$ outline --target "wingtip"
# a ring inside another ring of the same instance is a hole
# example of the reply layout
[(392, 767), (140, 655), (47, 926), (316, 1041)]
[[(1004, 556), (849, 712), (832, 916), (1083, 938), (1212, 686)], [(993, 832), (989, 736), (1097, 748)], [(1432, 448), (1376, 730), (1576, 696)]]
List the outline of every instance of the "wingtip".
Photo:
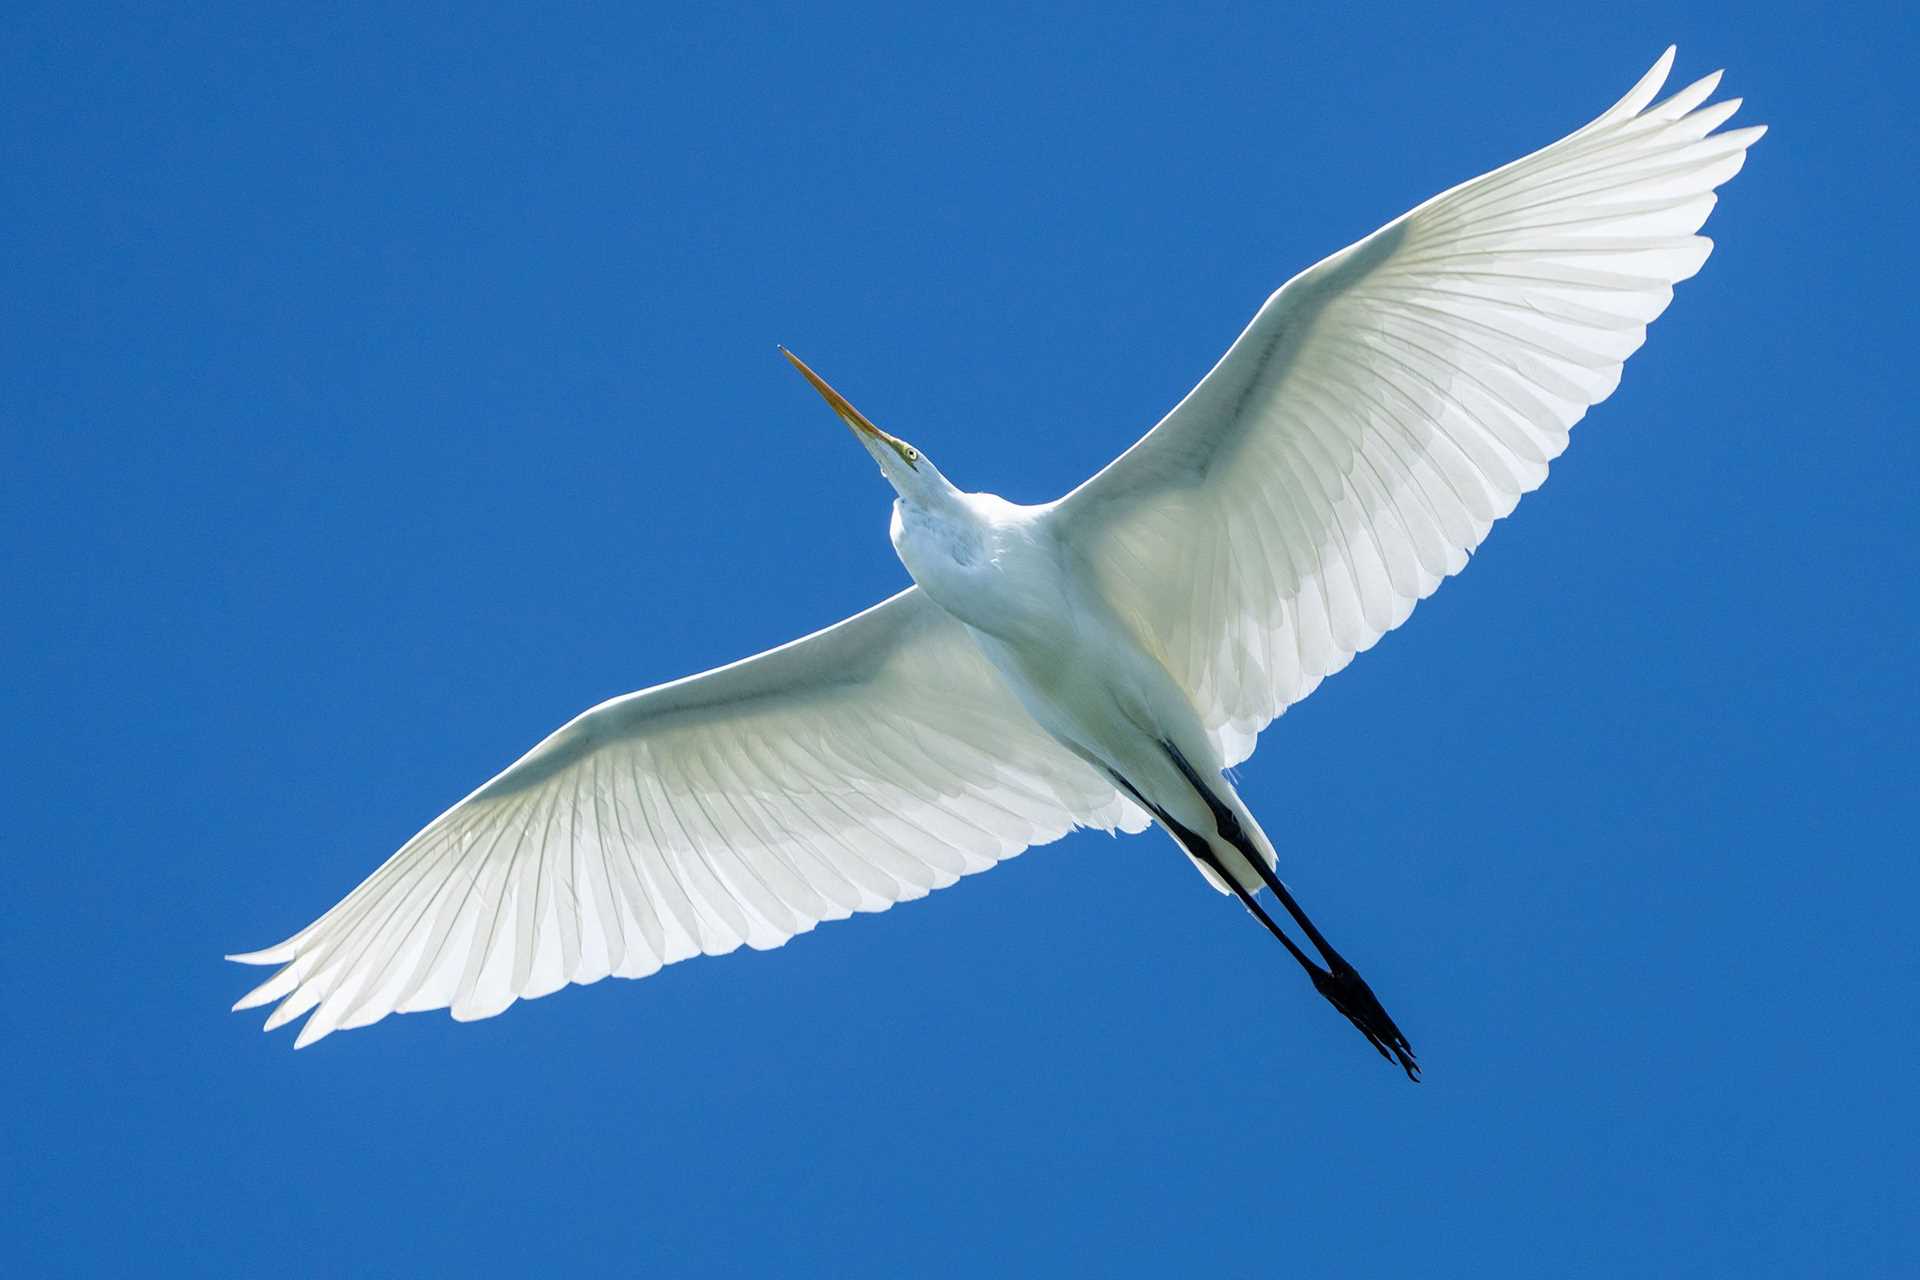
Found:
[(1669, 77), (1677, 57), (1677, 45), (1669, 43), (1641, 78), (1641, 85), (1651, 82), (1656, 91)]
[(309, 1019), (295, 1039), (292, 1047), (296, 1051), (304, 1049), (324, 1038), (330, 1033), (331, 1028), (320, 1027), (316, 1029), (317, 1019)]
[(291, 1001), (284, 1001), (269, 1014), (262, 1026), (263, 1032), (272, 1032), (287, 1024), (307, 1010), (298, 1007)]
[(1670, 76), (1677, 57), (1677, 45), (1670, 43), (1642, 78), (1642, 85), (1650, 86), (1648, 94), (1649, 99), (1663, 87)]
[(1668, 78), (1677, 52), (1677, 46), (1670, 44), (1655, 62), (1622, 98), (1588, 125), (1588, 129), (1610, 125), (1639, 114), (1652, 102)]
[(236, 1012), (261, 1006), (291, 994), (298, 988), (300, 978), (293, 965), (284, 968), (242, 996), (231, 1008)]
[(230, 953), (223, 956), (226, 961), (250, 965), (267, 965), (283, 963), (292, 958), (291, 950), (283, 945), (246, 953)]

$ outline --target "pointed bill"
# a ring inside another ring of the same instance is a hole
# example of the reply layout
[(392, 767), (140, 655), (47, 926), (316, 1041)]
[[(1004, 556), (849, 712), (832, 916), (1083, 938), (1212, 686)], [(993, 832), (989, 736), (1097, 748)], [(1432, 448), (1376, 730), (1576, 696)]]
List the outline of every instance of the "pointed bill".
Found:
[(904, 459), (908, 458), (909, 448), (905, 443), (875, 425), (795, 354), (783, 346), (779, 346), (779, 350), (808, 381), (842, 420), (858, 434), (869, 435), (887, 444)]

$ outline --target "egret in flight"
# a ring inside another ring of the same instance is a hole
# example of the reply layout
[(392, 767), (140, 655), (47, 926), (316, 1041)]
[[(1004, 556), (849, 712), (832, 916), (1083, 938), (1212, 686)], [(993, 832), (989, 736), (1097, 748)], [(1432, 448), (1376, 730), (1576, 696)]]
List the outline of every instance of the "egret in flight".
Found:
[(1670, 48), (1618, 104), (1557, 143), (1442, 193), (1298, 275), (1272, 295), (1215, 367), (1143, 438), (1063, 499), (1031, 507), (956, 488), (918, 447), (878, 427), (796, 356), (785, 353), (867, 452), (896, 493), (889, 536), (915, 585), (843, 622), (749, 659), (608, 701), (576, 717), (418, 833), (329, 912), (281, 944), (231, 959), (280, 968), (234, 1007), (277, 1003), (268, 1030), (310, 1012), (295, 1046), (399, 1012), (449, 1007), (456, 1020), (484, 1018), (568, 984), (646, 975), (693, 955), (775, 947), (820, 922), (913, 899), (1079, 827), (1136, 833), (1157, 822), (1216, 890), (1236, 898), (1379, 1053), (1418, 1079), (1410, 1040), (1278, 876), (1275, 846), (1226, 776), (1275, 717), (1402, 622), (1545, 476), (1577, 420), (1616, 388), (1624, 361), (1712, 247), (1697, 232), (1762, 127), (1719, 132), (1739, 100), (1708, 104), (1718, 73), (1655, 102), (1674, 58)]

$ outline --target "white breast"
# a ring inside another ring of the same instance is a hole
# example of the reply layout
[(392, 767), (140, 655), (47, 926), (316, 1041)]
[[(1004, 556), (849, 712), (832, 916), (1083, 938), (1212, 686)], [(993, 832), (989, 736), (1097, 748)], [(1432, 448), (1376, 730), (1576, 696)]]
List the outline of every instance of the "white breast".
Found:
[(942, 607), (978, 630), (1018, 644), (1051, 644), (1060, 642), (1062, 625), (1070, 625), (1070, 612), (1061, 578), (1057, 550), (1037, 515), (1040, 509), (1020, 507), (989, 495), (968, 495), (938, 510), (896, 501), (890, 533), (897, 554), (917, 583)]

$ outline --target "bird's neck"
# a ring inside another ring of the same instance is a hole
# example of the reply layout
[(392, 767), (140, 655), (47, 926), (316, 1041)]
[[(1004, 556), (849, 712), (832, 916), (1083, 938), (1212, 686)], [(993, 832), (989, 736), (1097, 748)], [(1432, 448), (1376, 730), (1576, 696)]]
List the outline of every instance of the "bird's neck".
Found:
[(977, 522), (973, 514), (957, 495), (942, 494), (899, 496), (893, 505), (892, 524), (896, 532), (902, 528), (916, 529), (943, 526), (966, 526)]
[(969, 565), (989, 554), (991, 522), (972, 499), (986, 495), (965, 495), (943, 486), (944, 491), (902, 496), (895, 502), (889, 533), (897, 553), (917, 580), (927, 571), (937, 572), (940, 565)]

